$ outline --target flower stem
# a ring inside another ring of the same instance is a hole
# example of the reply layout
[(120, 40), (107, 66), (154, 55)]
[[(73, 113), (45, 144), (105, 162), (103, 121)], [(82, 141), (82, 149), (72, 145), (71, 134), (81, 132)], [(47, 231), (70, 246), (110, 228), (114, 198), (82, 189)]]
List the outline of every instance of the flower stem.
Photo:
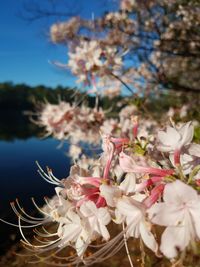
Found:
[(178, 164), (176, 165), (178, 172), (179, 176), (180, 174), (180, 179), (183, 181), (185, 181), (185, 176), (183, 172), (182, 168), (180, 164)]
[[(131, 267), (134, 267), (132, 262), (129, 250), (127, 242), (127, 240), (125, 232), (124, 233), (123, 237), (124, 235), (124, 243), (127, 255), (129, 262)], [(123, 231), (125, 230), (124, 223), (122, 223)]]
[(145, 265), (145, 256), (144, 245), (142, 240), (140, 236), (140, 243), (141, 257), (142, 262), (141, 266), (144, 267)]

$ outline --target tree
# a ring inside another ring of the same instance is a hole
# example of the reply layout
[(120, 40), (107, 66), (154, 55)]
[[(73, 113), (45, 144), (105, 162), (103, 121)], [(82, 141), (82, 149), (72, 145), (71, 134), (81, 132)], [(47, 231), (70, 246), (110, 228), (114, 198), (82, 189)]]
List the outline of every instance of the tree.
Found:
[(142, 94), (160, 89), (172, 89), (176, 91), (199, 92), (200, 50), (200, 18), (199, 14), (200, 6), (200, 1), (195, 1), (191, 0), (187, 1), (180, 0), (176, 1), (145, 1), (121, 0), (119, 9), (115, 12), (106, 13), (100, 18), (92, 20), (87, 20), (76, 16), (71, 18), (67, 21), (54, 24), (51, 28), (51, 36), (52, 42), (67, 46), (69, 59), (68, 64), (62, 67), (70, 68), (73, 74), (77, 76), (80, 82), (90, 84), (94, 82), (94, 78), (102, 78), (98, 87), (106, 87), (108, 95), (110, 92), (117, 93), (121, 84), (126, 84), (128, 89), (142, 93)]

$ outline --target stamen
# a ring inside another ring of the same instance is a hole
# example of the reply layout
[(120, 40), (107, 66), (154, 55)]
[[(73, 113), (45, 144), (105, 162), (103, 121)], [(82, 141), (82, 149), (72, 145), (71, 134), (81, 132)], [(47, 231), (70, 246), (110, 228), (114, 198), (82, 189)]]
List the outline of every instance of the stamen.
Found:
[(50, 217), (50, 215), (42, 210), (36, 203), (34, 199), (35, 198), (31, 198), (32, 201), (34, 205), (38, 210), (39, 211), (47, 217)]
[(47, 175), (41, 167), (37, 161), (36, 160), (36, 165), (37, 165), (39, 169), (38, 168), (38, 172), (43, 179), (49, 183), (52, 184), (59, 186), (58, 185), (60, 186), (61, 184), (61, 182), (56, 178), (58, 181), (54, 180), (54, 179), (51, 175)]

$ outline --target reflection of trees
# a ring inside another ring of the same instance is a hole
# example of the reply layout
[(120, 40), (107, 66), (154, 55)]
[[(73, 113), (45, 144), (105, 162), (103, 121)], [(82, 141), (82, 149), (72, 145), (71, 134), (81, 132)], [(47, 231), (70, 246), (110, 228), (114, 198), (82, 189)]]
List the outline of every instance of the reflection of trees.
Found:
[(15, 139), (27, 139), (34, 136), (41, 136), (42, 129), (38, 127), (30, 122), (27, 116), (24, 116), (22, 112), (17, 110), (17, 111), (13, 110), (7, 111), (9, 110), (1, 110), (0, 117), (0, 140), (11, 141)]

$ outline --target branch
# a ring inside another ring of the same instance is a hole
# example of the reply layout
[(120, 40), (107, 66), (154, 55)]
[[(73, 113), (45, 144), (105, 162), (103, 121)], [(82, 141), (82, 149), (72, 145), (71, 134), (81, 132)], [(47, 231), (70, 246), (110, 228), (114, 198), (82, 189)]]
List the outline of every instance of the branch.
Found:
[(118, 76), (111, 72), (108, 74), (112, 74), (110, 75), (114, 77), (121, 82), (128, 90), (130, 92), (132, 93), (130, 94), (137, 94), (131, 89), (133, 88), (131, 88)]
[[(80, 12), (80, 5), (79, 8), (76, 2), (73, 3), (73, 8), (69, 1), (63, 2), (62, 6), (58, 9), (56, 4), (54, 0), (50, 0), (46, 2), (46, 7), (45, 5), (45, 1), (38, 2), (34, 0), (30, 5), (30, 1), (29, 3), (24, 2), (23, 4), (23, 8), (22, 12), (19, 13), (19, 16), (23, 19), (29, 22), (31, 22), (45, 18), (50, 17), (62, 18), (60, 17), (68, 18), (73, 16), (77, 16)], [(41, 2), (44, 4), (42, 6)], [(65, 10), (67, 11), (62, 11)]]

